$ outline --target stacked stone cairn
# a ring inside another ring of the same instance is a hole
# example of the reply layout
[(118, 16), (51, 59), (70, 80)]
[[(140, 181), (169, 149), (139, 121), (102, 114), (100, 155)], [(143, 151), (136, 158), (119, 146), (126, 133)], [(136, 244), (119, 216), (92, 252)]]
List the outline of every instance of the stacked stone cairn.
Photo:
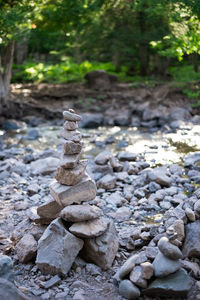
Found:
[(153, 297), (161, 296), (159, 297), (186, 297), (192, 286), (193, 282), (189, 275), (185, 269), (184, 261), (182, 261), (183, 255), (179, 247), (181, 246), (184, 233), (184, 225), (182, 220), (178, 220), (168, 228), (164, 236), (159, 239), (157, 243), (157, 247), (152, 247), (150, 242), (148, 247), (139, 253), (131, 256), (128, 259), (115, 274), (113, 279), (115, 284), (119, 286), (119, 293), (128, 300), (139, 299), (141, 294)]
[(95, 263), (103, 269), (110, 269), (118, 249), (118, 241), (114, 223), (110, 220), (104, 217), (101, 209), (96, 206), (87, 204), (96, 197), (96, 184), (86, 172), (87, 161), (81, 159), (83, 144), (81, 141), (82, 137), (81, 133), (77, 130), (79, 122), (82, 118), (72, 110), (62, 112), (65, 120), (64, 126), (60, 134), (63, 139), (63, 153), (53, 181), (50, 185), (50, 191), (52, 198), (46, 203), (37, 208), (37, 212), (40, 217), (47, 220), (50, 224), (46, 229), (38, 243), (36, 263), (39, 269), (46, 274), (52, 274), (67, 275), (67, 274), (80, 251), (82, 256), (86, 261)]

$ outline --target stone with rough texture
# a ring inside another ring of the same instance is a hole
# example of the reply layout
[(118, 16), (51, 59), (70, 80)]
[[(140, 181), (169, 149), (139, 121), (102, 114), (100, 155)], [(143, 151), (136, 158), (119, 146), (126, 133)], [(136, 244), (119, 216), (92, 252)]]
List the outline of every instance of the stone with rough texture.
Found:
[(12, 281), (14, 280), (13, 265), (12, 259), (8, 256), (6, 255), (0, 254), (0, 278), (6, 279), (7, 280)]
[(60, 136), (66, 140), (69, 140), (74, 142), (78, 142), (78, 143), (80, 142), (82, 138), (82, 134), (78, 131), (77, 130), (75, 131), (67, 131), (64, 129), (62, 129), (60, 133)]
[(31, 300), (31, 299), (23, 294), (20, 290), (16, 288), (14, 284), (7, 280), (2, 278), (0, 278), (0, 299), (3, 300)]
[(104, 176), (98, 181), (98, 187), (103, 188), (107, 190), (107, 189), (111, 189), (115, 187), (116, 181), (116, 177), (112, 175), (108, 174)]
[(61, 158), (60, 162), (60, 166), (66, 169), (71, 169), (75, 168), (80, 158), (82, 153), (81, 152), (77, 154), (71, 154), (63, 155)]
[(36, 261), (37, 267), (45, 274), (57, 275), (56, 274), (65, 276), (70, 269), (76, 257), (83, 246), (83, 241), (73, 235), (67, 231), (63, 225), (62, 220), (59, 218), (53, 221), (47, 228), (40, 239), (38, 243), (38, 249)]
[(78, 123), (75, 121), (66, 121), (64, 124), (64, 128), (69, 131), (73, 131), (77, 129), (78, 127)]
[(129, 300), (131, 300), (138, 299), (140, 295), (140, 290), (129, 280), (124, 280), (120, 282), (119, 287), (119, 294)]
[(154, 275), (157, 277), (164, 277), (170, 274), (176, 272), (179, 268), (180, 270), (180, 262), (178, 259), (177, 261), (170, 259), (165, 256), (160, 252), (159, 252), (153, 262), (154, 271)]
[(196, 222), (190, 223), (185, 226), (185, 240), (183, 245), (182, 252), (184, 257), (200, 257), (200, 220), (197, 220)]
[(62, 185), (59, 183), (55, 181), (52, 182), (49, 188), (50, 188), (50, 192), (53, 197), (60, 205), (65, 207), (74, 203), (79, 204), (82, 202), (86, 202), (94, 199), (96, 195), (96, 186), (94, 181), (86, 174), (77, 185), (73, 186), (68, 186)]
[(113, 221), (110, 220), (108, 226), (108, 227), (104, 234), (98, 237), (90, 239), (85, 239), (84, 242), (83, 252), (83, 256), (86, 261), (92, 262), (100, 267), (104, 270), (106, 270), (110, 268), (111, 267), (119, 246), (118, 241), (117, 234)]
[(109, 151), (104, 151), (100, 153), (95, 157), (95, 160), (94, 160), (96, 164), (103, 165), (105, 165), (109, 160), (111, 156), (112, 158), (112, 153)]
[(187, 216), (187, 218), (190, 220), (188, 221), (195, 222), (196, 219), (195, 214), (191, 208), (187, 207), (185, 210), (185, 212)]
[(135, 161), (137, 157), (137, 154), (129, 152), (119, 152), (118, 157), (119, 160), (122, 161)]
[(159, 168), (157, 169), (151, 170), (148, 174), (148, 176), (149, 180), (154, 181), (159, 184), (163, 186), (167, 186), (167, 187), (171, 185), (172, 181), (172, 179), (163, 171), (164, 170)]
[(154, 268), (152, 264), (149, 262), (143, 262), (145, 263), (141, 263), (140, 267), (142, 268), (142, 277), (145, 279), (149, 279), (153, 276), (154, 272)]
[(61, 211), (60, 216), (61, 218), (68, 222), (77, 222), (86, 221), (98, 218), (99, 217), (103, 214), (101, 209), (96, 206), (92, 205), (71, 205), (66, 207)]
[(192, 280), (185, 270), (181, 268), (181, 269), (176, 272), (165, 277), (154, 280), (143, 292), (146, 295), (158, 297), (156, 296), (161, 295), (165, 295), (165, 297), (178, 297), (176, 298), (182, 297), (186, 297), (191, 288), (193, 283)]
[(173, 260), (176, 260), (182, 258), (182, 253), (178, 247), (170, 243), (168, 238), (164, 237), (163, 237), (159, 240), (158, 245), (158, 247), (162, 254), (169, 258)]
[(54, 219), (58, 217), (58, 215), (62, 209), (62, 205), (61, 207), (54, 199), (50, 198), (48, 201), (41, 205), (37, 208), (37, 213), (40, 217), (45, 218)]
[(61, 167), (57, 168), (55, 178), (60, 184), (72, 186), (76, 185), (83, 177), (85, 173), (85, 171), (87, 164), (87, 160), (82, 160), (84, 161), (79, 161), (74, 169), (65, 169)]
[(20, 262), (26, 263), (34, 259), (36, 255), (37, 249), (37, 243), (33, 236), (34, 235), (32, 235), (28, 233), (23, 236), (16, 245), (15, 248), (18, 258)]
[(75, 142), (68, 140), (63, 140), (63, 149), (64, 155), (68, 155), (79, 154), (81, 152), (83, 145), (83, 143), (81, 142)]
[(108, 221), (102, 218), (98, 218), (96, 219), (85, 221), (74, 223), (69, 229), (70, 232), (79, 237), (88, 238), (97, 237), (103, 234), (106, 230), (108, 225)]
[(82, 117), (80, 115), (76, 114), (73, 112), (67, 111), (63, 111), (63, 116), (65, 120), (70, 121), (76, 122), (81, 121)]
[(131, 272), (129, 278), (133, 283), (140, 287), (145, 288), (147, 287), (147, 281), (143, 278), (143, 274), (141, 266), (135, 266)]
[(30, 167), (31, 173), (34, 175), (47, 175), (55, 171), (59, 163), (59, 159), (54, 157), (46, 157), (48, 158), (40, 159), (39, 159), (35, 161), (31, 162)]

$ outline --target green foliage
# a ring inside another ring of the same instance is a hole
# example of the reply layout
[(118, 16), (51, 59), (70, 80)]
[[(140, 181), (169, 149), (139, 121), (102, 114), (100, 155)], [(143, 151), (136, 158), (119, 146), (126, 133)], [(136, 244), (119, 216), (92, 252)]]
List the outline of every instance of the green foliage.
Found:
[(200, 79), (200, 70), (197, 72), (196, 73), (191, 65), (180, 65), (177, 67), (170, 67), (168, 71), (168, 72), (172, 77), (174, 81), (182, 83), (190, 82), (195, 81)]

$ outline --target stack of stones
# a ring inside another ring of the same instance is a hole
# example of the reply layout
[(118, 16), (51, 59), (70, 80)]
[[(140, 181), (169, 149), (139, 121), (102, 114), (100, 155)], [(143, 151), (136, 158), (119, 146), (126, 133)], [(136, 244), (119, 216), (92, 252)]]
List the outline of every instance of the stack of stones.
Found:
[(64, 126), (61, 132), (61, 136), (63, 139), (63, 153), (53, 181), (50, 185), (50, 193), (53, 198), (46, 203), (37, 208), (37, 212), (40, 217), (52, 221), (45, 231), (38, 244), (38, 249), (36, 262), (38, 267), (45, 273), (66, 275), (81, 249), (81, 254), (87, 261), (95, 263), (104, 269), (108, 269), (112, 264), (118, 249), (118, 241), (114, 224), (112, 221), (104, 217), (101, 209), (88, 203), (96, 197), (96, 184), (86, 172), (87, 161), (81, 159), (83, 144), (81, 141), (82, 135), (77, 129), (81, 117), (72, 110), (62, 112), (65, 120)]
[[(154, 258), (153, 262), (149, 261), (145, 255), (141, 253), (131, 256), (122, 266), (114, 276), (114, 282), (119, 284), (119, 293), (127, 299), (139, 299), (141, 292), (146, 295), (151, 296), (158, 296), (160, 292), (164, 292), (165, 296), (185, 297), (192, 286), (192, 281), (185, 270), (186, 269), (181, 268), (181, 263), (182, 253), (178, 247), (170, 242), (168, 238), (164, 236), (159, 241), (155, 249), (157, 253)], [(149, 279), (151, 280), (149, 285)]]

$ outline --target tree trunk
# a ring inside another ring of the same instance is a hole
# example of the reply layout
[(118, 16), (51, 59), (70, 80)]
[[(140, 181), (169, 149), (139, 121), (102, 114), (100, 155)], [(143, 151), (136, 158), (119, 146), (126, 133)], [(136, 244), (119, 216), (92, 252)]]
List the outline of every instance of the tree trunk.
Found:
[(14, 41), (12, 41), (7, 45), (3, 64), (0, 56), (0, 110), (3, 111), (7, 106), (8, 105), (7, 100), (11, 78), (11, 71), (14, 53)]

